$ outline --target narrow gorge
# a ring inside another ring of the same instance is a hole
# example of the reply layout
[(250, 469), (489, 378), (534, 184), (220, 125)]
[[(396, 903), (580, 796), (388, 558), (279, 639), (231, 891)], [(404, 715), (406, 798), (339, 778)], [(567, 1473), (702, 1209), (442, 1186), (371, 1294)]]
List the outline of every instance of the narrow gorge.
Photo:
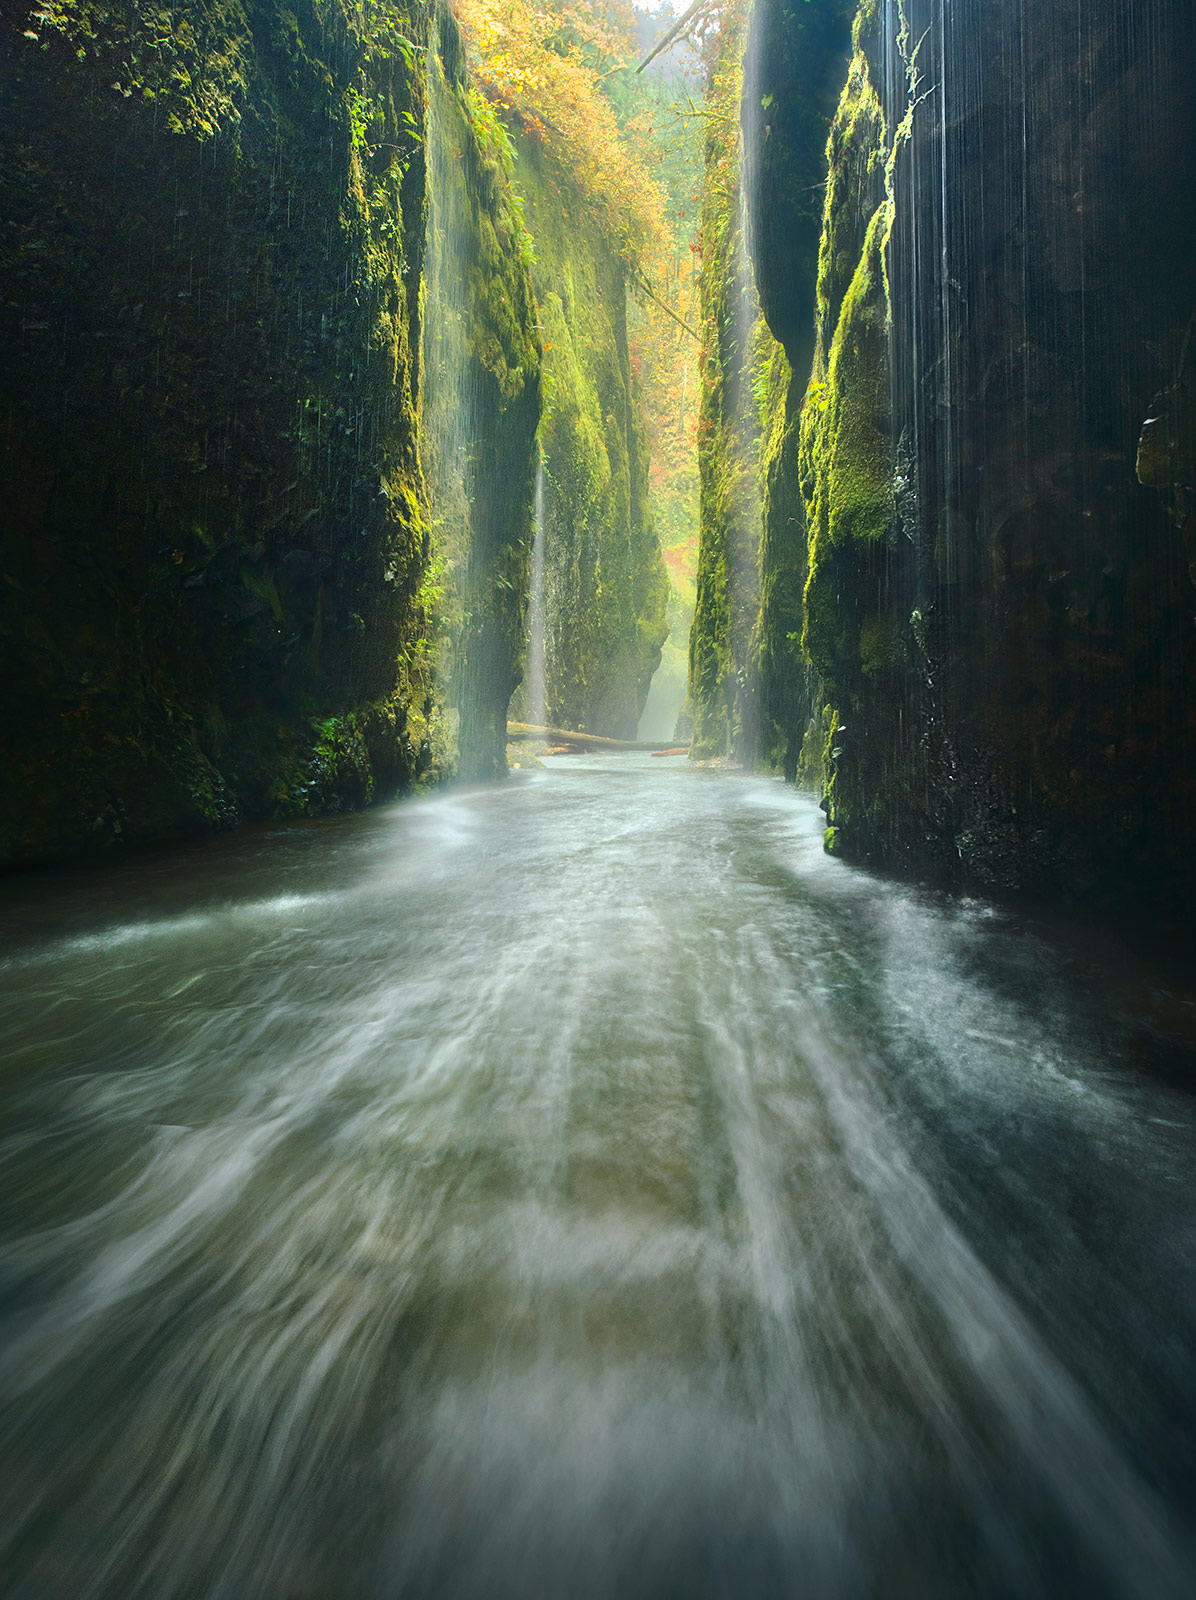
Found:
[(542, 427), (550, 524), (549, 710), (568, 726), (633, 739), (663, 638), (667, 586), (648, 504), (645, 428), (628, 358), (623, 258), (557, 151), (526, 141), (517, 185), (513, 136), (469, 79), (459, 29), (448, 9), (314, 6), (293, 11), (251, 4), (145, 11), (76, 4), (31, 8), (5, 25), (3, 626), (9, 660), (1, 852), (10, 863), (222, 828), (241, 820), (332, 812), (450, 778), (492, 778), (506, 771), (507, 706), (523, 674), (538, 430)]
[(1196, 1588), (1196, 979), (1189, 913), (1196, 794), (1196, 9), (1183, 0), (17, 0), (0, 15), (0, 1456), (0, 1597), (52, 1600), (1185, 1600)]

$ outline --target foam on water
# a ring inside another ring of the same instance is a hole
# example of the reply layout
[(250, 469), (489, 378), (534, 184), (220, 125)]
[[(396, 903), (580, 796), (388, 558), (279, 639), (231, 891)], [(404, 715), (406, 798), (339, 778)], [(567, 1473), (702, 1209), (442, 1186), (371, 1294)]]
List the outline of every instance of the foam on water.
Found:
[(1066, 948), (1007, 913), (883, 882), (823, 855), (816, 807), (777, 784), (637, 757), (569, 757), (517, 782), (214, 847), (41, 887), (35, 933), (19, 915), (5, 942), (0, 1210), (0, 1572), (18, 1597), (587, 1596), (1179, 1596), (1190, 1592), (1196, 1205), (1189, 1183), (1196, 1136), (1192, 1101), (1135, 1070), (1125, 1009)]

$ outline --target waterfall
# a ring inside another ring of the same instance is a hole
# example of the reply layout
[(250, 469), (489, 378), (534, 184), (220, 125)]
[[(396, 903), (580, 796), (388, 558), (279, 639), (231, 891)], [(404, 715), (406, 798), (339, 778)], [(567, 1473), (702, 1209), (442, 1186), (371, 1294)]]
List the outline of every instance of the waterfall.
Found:
[(546, 533), (543, 451), (537, 451), (535, 479), (533, 562), (529, 613), (528, 670), (526, 693), (528, 720), (534, 725), (543, 726), (547, 719), (545, 663), (546, 575), (545, 549)]
[[(737, 676), (733, 755), (739, 760), (752, 765), (758, 754), (759, 718), (752, 655), (752, 637), (760, 606), (760, 552), (763, 523), (760, 465), (762, 442), (760, 404), (757, 392), (758, 338), (763, 332), (749, 242), (748, 189), (746, 178), (746, 148), (755, 135), (760, 110), (744, 100), (738, 137), (736, 214), (733, 240), (731, 293), (733, 305), (734, 371), (731, 387), (739, 481), (735, 527), (728, 551), (733, 587), (731, 624)], [(744, 72), (754, 77), (750, 62), (745, 58)]]
[(470, 457), (476, 452), (475, 425), (470, 393), (469, 308), (466, 285), (471, 261), (468, 202), (458, 154), (459, 136), (454, 128), (450, 92), (438, 52), (428, 50), (426, 159), (429, 206), (422, 329), (421, 466), (428, 494), (433, 562), (441, 588), (436, 640), (436, 670), (446, 699), (449, 728), (459, 729), (467, 673), (464, 659), (465, 621), (471, 598), (466, 588), (473, 537), (468, 476)]

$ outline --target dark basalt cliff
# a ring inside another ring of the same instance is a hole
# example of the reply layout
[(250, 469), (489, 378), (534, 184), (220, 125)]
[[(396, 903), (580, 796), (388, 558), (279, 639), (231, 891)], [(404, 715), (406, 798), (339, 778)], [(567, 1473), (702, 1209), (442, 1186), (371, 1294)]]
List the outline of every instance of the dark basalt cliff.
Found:
[[(1184, 1), (1063, 0), (1052, 6), (863, 1), (856, 21), (855, 50), (829, 143), (812, 377), (801, 412), (800, 508), (793, 504), (792, 475), (774, 474), (781, 511), (809, 527), (801, 637), (819, 682), (806, 754), (821, 766), (836, 848), (990, 886), (1083, 894), (1188, 868), (1196, 802), (1196, 596), (1188, 571), (1194, 448), (1190, 332), (1196, 301), (1196, 16)], [(801, 336), (786, 306), (783, 266), (807, 260), (798, 236), (757, 229), (757, 274), (765, 310), (794, 353)], [(792, 123), (776, 118), (767, 137), (804, 160)], [(784, 165), (774, 154), (763, 171), (764, 207)], [(799, 685), (799, 666), (773, 674)], [(779, 564), (765, 552), (763, 582)]]
[[(4, 431), (0, 486), (6, 691), (0, 725), (7, 776), (0, 805), (0, 854), (19, 858), (109, 840), (188, 830), (274, 809), (302, 810), (408, 782), (420, 764), (422, 687), (398, 682), (399, 649), (415, 632), (424, 540), (415, 456), (415, 322), (423, 228), (422, 65), (374, 52), (363, 27), (340, 8), (197, 0), (172, 12), (84, 3), (11, 11), (2, 28), (3, 154), (0, 160), (0, 362)], [(387, 137), (367, 147), (366, 123), (378, 122)]]
[(699, 440), (702, 493), (698, 598), (691, 638), (690, 687), (696, 751), (795, 772), (815, 691), (801, 647), (802, 605), (807, 573), (807, 526), (799, 479), (800, 416), (812, 359), (815, 299), (825, 188), (827, 134), (846, 71), (854, 6), (849, 0), (756, 0), (749, 13), (728, 8), (709, 82), (702, 220), (700, 234), (704, 349), (702, 425)]
[[(425, 7), (309, 0), (286, 9), (252, 0), (195, 0), (166, 9), (64, 0), (51, 6), (11, 6), (0, 26), (0, 579), (6, 690), (1, 710), (0, 859), (20, 861), (108, 843), (355, 805), (453, 769), (459, 751), (439, 708), (443, 690), (428, 632), (443, 590), (420, 466), (420, 304), (427, 229)], [(503, 462), (503, 505), (478, 509), (465, 561), (478, 573), (462, 660), (487, 679), (485, 694), (458, 687), (464, 773), (500, 770), (506, 699), (519, 673), (539, 389), (537, 318), (517, 240), (510, 237), (505, 177), (472, 128), (463, 128), (474, 258), (488, 283), (471, 287), (467, 334), (476, 358), (475, 454)], [(433, 50), (445, 51), (452, 29), (431, 28)]]

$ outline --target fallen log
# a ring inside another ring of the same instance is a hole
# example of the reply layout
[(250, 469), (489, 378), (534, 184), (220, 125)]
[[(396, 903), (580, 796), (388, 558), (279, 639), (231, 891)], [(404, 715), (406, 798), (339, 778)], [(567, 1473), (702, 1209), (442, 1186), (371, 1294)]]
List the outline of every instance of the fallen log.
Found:
[(654, 753), (676, 753), (674, 747), (658, 743), (619, 740), (597, 735), (508, 721), (507, 738), (509, 742), (528, 740), (543, 740), (551, 744), (599, 750), (643, 751)]
[(654, 757), (662, 757), (688, 755), (689, 751), (689, 746), (678, 746), (665, 749), (657, 749), (651, 752)]

